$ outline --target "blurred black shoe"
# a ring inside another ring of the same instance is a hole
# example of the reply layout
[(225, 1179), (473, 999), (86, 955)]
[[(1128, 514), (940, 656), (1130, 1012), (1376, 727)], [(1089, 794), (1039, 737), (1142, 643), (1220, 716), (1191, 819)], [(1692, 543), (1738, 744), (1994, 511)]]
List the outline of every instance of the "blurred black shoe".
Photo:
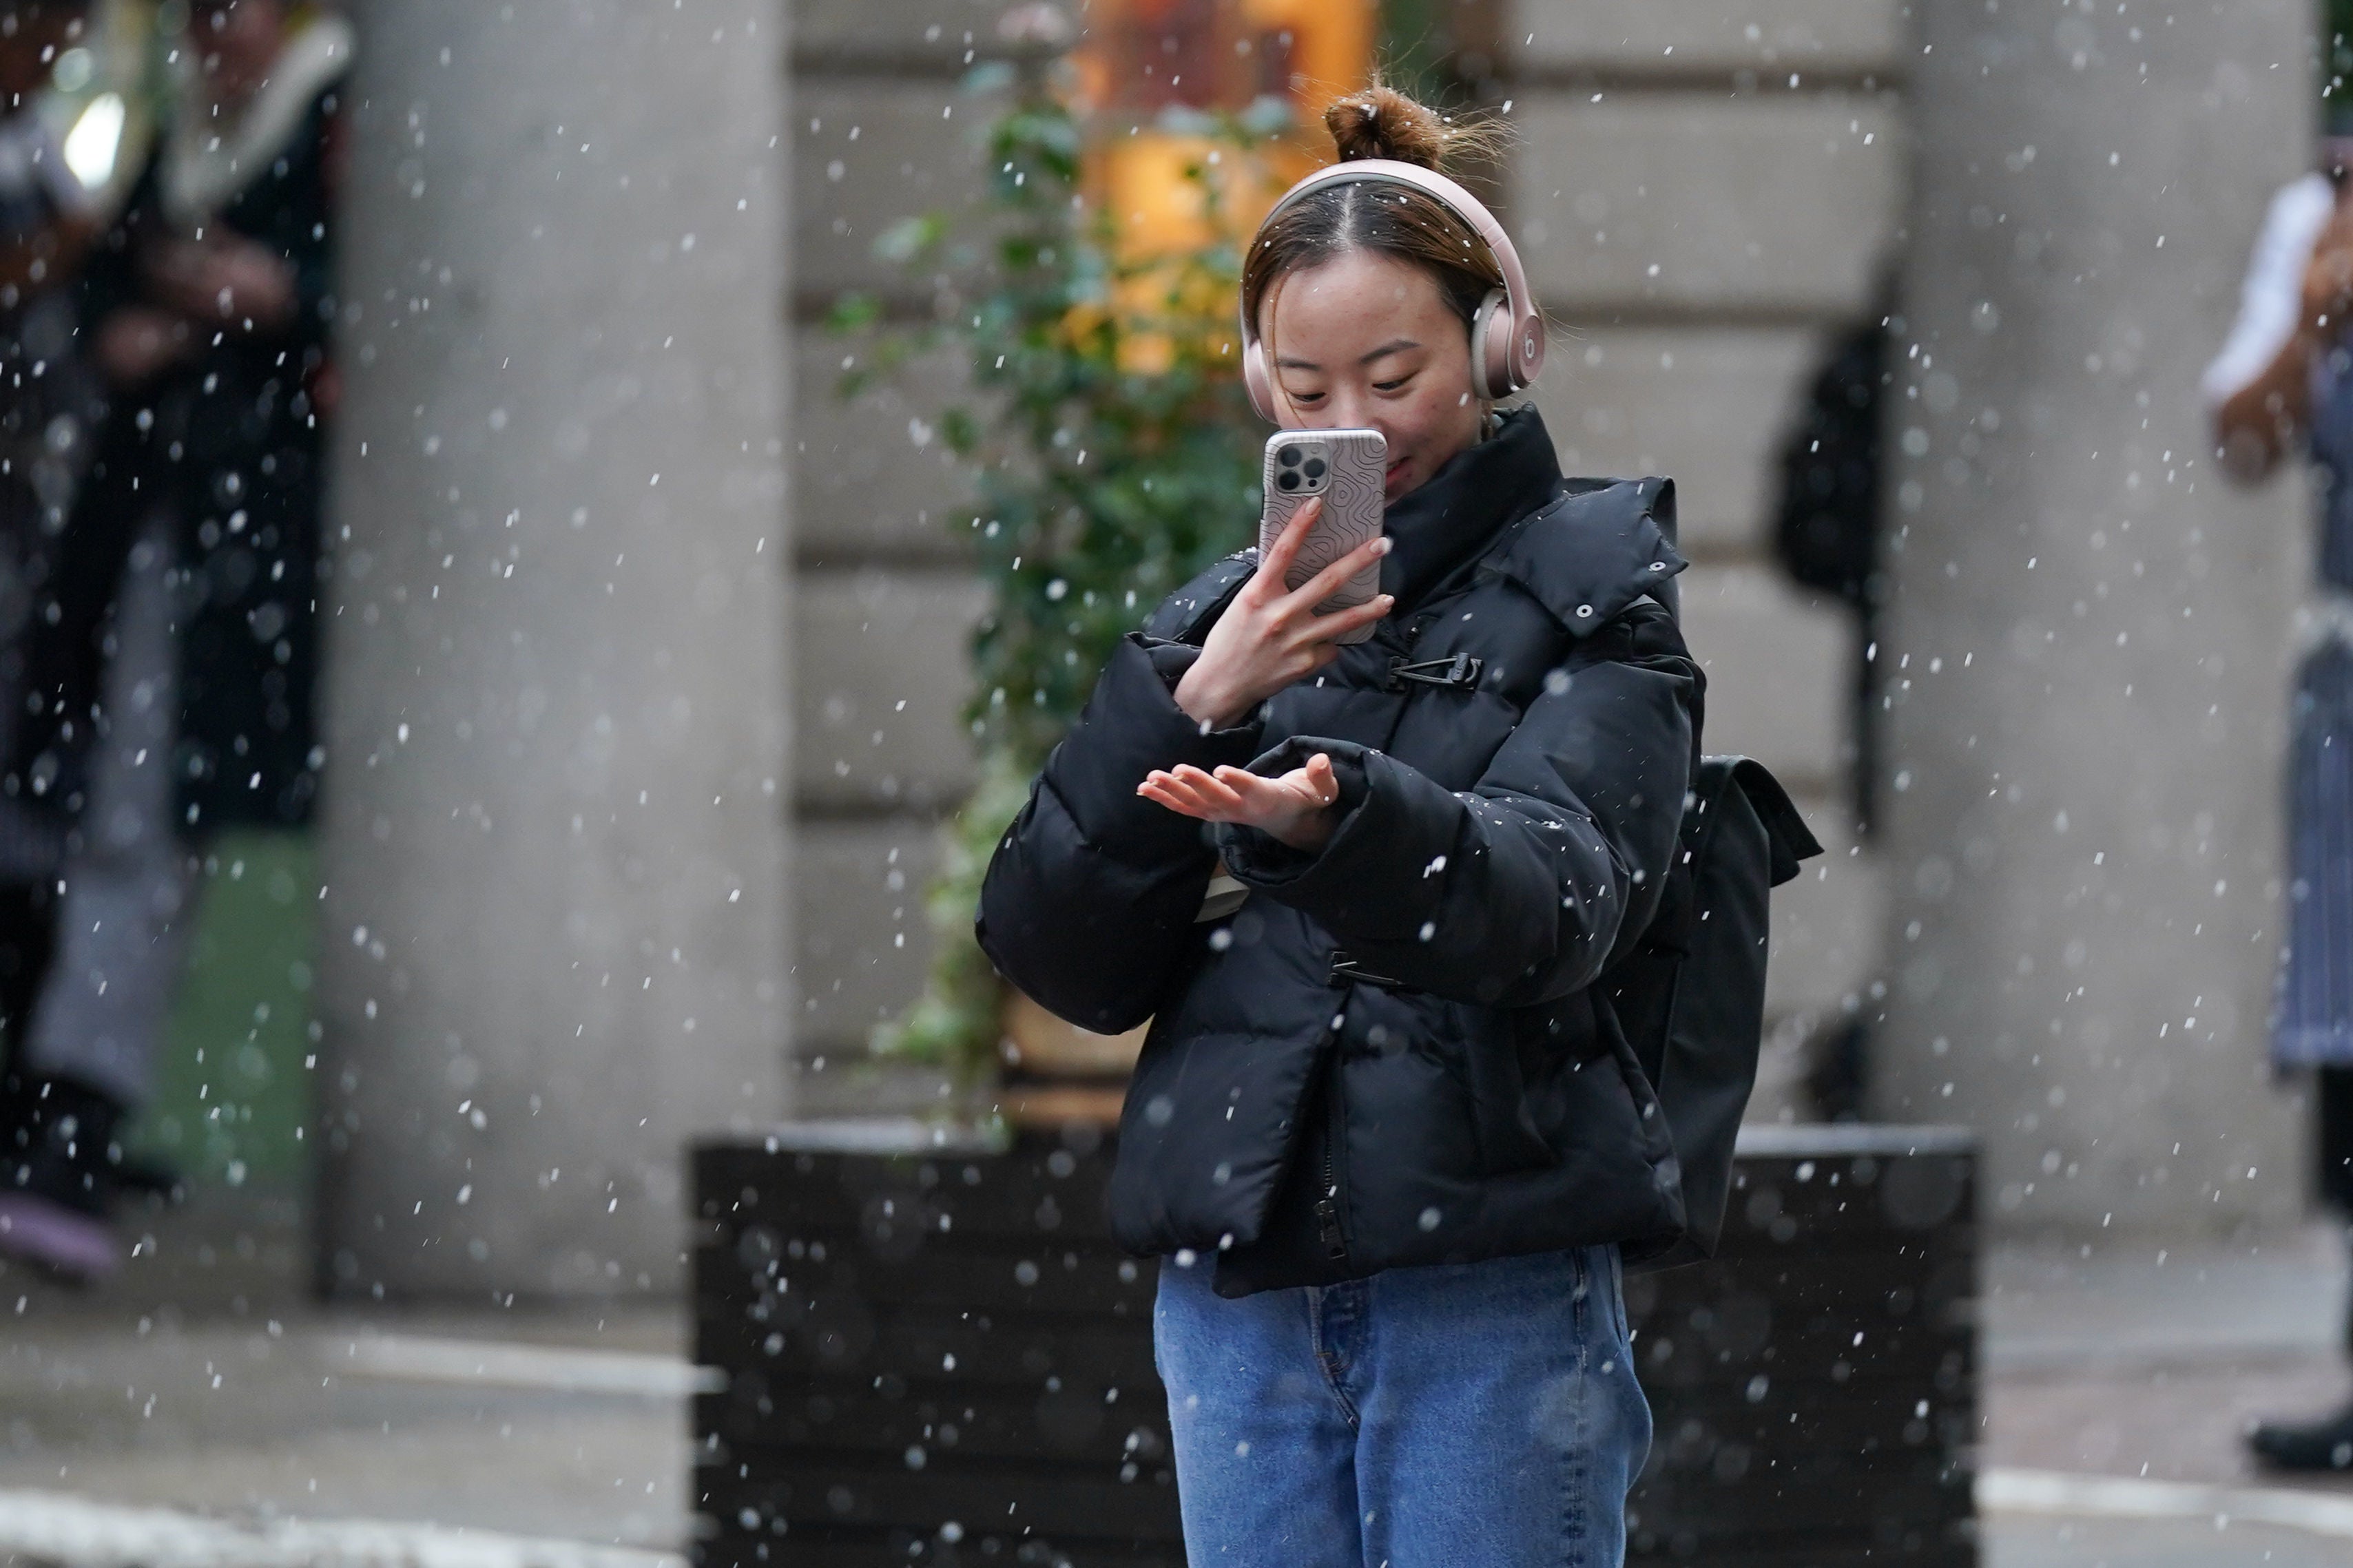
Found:
[(37, 1265), (73, 1283), (94, 1283), (119, 1269), (122, 1254), (109, 1216), (120, 1186), (121, 1149), (113, 1135), (122, 1109), (110, 1098), (62, 1079), (21, 1083), (12, 1099), (5, 1147), (0, 1147), (0, 1254)]
[(2353, 1472), (2353, 1405), (2335, 1415), (2311, 1422), (2295, 1424), (2261, 1423), (2248, 1434), (2248, 1445), (2260, 1460), (2276, 1469), (2304, 1472)]

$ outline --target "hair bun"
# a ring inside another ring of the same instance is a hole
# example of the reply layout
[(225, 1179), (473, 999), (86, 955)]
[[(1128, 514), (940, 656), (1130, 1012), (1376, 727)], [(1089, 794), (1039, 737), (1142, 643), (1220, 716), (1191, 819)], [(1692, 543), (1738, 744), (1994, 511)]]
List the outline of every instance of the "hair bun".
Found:
[(1433, 171), (1441, 170), (1451, 145), (1459, 134), (1436, 110), (1388, 87), (1378, 84), (1336, 100), (1324, 113), (1341, 160), (1390, 159)]

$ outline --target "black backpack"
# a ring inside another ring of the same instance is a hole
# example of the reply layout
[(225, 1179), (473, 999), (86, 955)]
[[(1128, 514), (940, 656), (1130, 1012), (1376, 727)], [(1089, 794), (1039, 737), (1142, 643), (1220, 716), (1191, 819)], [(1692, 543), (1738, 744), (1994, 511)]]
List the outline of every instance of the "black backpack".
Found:
[(1773, 538), (1781, 566), (1799, 584), (1838, 595), (1852, 605), (1868, 605), (1879, 550), (1881, 474), (1880, 435), (1888, 374), (1886, 368), (1888, 333), (1879, 320), (1886, 312), (1874, 309), (1869, 321), (1850, 331), (1819, 371), (1780, 457), (1780, 495)]
[(1713, 1257), (1725, 1209), (1737, 1133), (1756, 1078), (1761, 1043), (1767, 952), (1769, 889), (1796, 877), (1802, 860), (1822, 852), (1784, 790), (1762, 764), (1743, 756), (1704, 757), (1686, 800), (1678, 852), (1657, 912), (1634, 948), (1603, 979), (1626, 1035), (1659, 1098), (1680, 1169), (1687, 1224), (1680, 1237), (1628, 1247), (1628, 1266), (1656, 1270)]

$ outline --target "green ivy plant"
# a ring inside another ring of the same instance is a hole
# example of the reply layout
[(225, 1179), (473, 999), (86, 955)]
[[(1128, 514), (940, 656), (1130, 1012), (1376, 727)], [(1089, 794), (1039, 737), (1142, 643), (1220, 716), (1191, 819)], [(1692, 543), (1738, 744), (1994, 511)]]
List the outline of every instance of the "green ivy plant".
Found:
[(2353, 0), (2324, 0), (2323, 29), (2327, 36), (2319, 60), (2324, 133), (2341, 136), (2353, 130)]
[[(1002, 985), (971, 935), (981, 881), (999, 837), (1023, 804), (1030, 780), (1078, 713), (1112, 649), (1166, 595), (1221, 555), (1249, 542), (1260, 508), (1258, 426), (1240, 382), (1233, 318), (1240, 251), (1229, 236), (1176, 255), (1131, 262), (1116, 255), (1111, 216), (1090, 205), (1082, 188), (1082, 130), (1049, 66), (982, 68), (966, 86), (1010, 97), (986, 133), (991, 184), (984, 243), (964, 247), (981, 281), (945, 321), (917, 331), (883, 329), (888, 349), (858, 376), (883, 374), (914, 350), (948, 340), (967, 360), (978, 397), (943, 418), (942, 435), (977, 476), (976, 504), (950, 521), (973, 544), (994, 604), (972, 639), (975, 695), (965, 714), (981, 752), (976, 791), (945, 829), (942, 867), (925, 901), (937, 945), (924, 994), (905, 1015), (873, 1030), (876, 1052), (947, 1066), (969, 1085), (997, 1062)], [(1250, 158), (1286, 124), (1288, 107), (1272, 101), (1240, 116), (1193, 116), (1162, 127), (1203, 137), (1209, 152), (1187, 173), (1220, 236), (1222, 162)], [(946, 224), (933, 216), (902, 221), (877, 244), (883, 258), (908, 267), (955, 257)], [(839, 329), (871, 331), (883, 324), (874, 301), (852, 298), (835, 310)]]

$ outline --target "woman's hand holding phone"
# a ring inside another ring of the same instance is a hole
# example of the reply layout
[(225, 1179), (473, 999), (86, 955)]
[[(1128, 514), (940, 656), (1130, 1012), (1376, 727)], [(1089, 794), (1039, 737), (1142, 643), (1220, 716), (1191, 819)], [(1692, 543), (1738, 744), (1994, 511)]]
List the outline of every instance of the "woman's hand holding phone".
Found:
[(1386, 536), (1373, 538), (1334, 562), (1294, 592), (1282, 587), (1289, 569), (1324, 507), (1320, 497), (1303, 505), (1206, 638), (1201, 654), (1179, 681), (1174, 695), (1177, 706), (1206, 729), (1228, 729), (1270, 696), (1327, 666), (1338, 657), (1337, 636), (1382, 618), (1393, 605), (1386, 593), (1351, 609), (1317, 616), (1314, 606), (1338, 593), (1351, 579), (1390, 549)]
[[(1303, 505), (1206, 638), (1201, 655), (1180, 680), (1174, 696), (1178, 707), (1207, 729), (1228, 728), (1265, 699), (1330, 664), (1339, 654), (1337, 637), (1384, 617), (1393, 598), (1386, 593), (1353, 608), (1318, 616), (1314, 609), (1390, 549), (1387, 537), (1374, 537), (1331, 563), (1294, 592), (1282, 585), (1323, 507), (1320, 497)], [(1329, 756), (1318, 752), (1303, 767), (1271, 779), (1228, 765), (1210, 773), (1188, 764), (1149, 773), (1136, 793), (1186, 816), (1257, 827), (1296, 850), (1320, 851), (1333, 830), (1330, 808), (1339, 795)]]

